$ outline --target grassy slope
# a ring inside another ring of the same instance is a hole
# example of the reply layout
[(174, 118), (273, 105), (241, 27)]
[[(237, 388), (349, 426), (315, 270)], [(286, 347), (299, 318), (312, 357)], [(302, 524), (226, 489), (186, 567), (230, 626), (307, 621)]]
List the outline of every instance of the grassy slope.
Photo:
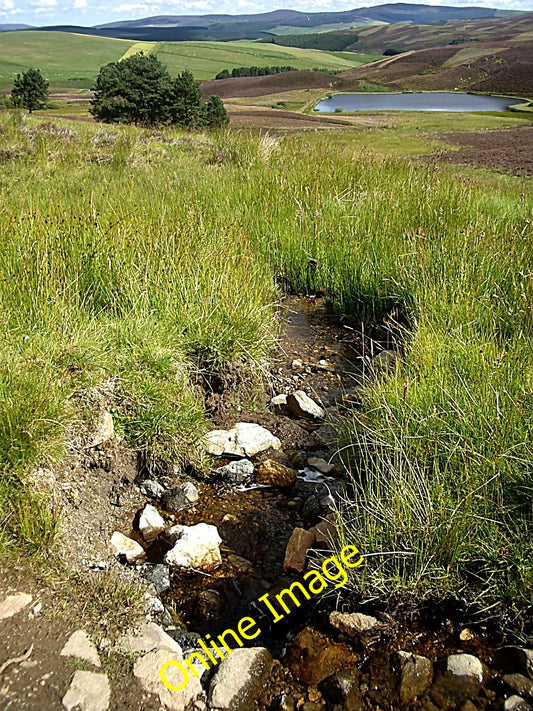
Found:
[(300, 69), (312, 69), (316, 67), (341, 70), (357, 66), (369, 59), (365, 56), (285, 48), (248, 41), (230, 42), (189, 42), (161, 43), (137, 42), (55, 32), (13, 32), (0, 34), (0, 88), (11, 88), (13, 75), (31, 66), (39, 67), (52, 86), (90, 88), (101, 66), (140, 50), (154, 53), (167, 65), (171, 74), (175, 75), (185, 69), (190, 69), (198, 79), (212, 79), (221, 69), (255, 65), (290, 65)]
[(198, 79), (211, 79), (224, 68), (230, 69), (243, 66), (290, 65), (298, 69), (312, 69), (316, 67), (341, 70), (360, 65), (366, 58), (360, 59), (359, 55), (339, 56), (335, 53), (289, 48), (243, 40), (234, 42), (196, 42), (162, 43), (154, 53), (166, 64), (173, 75), (185, 69), (190, 69)]
[(25, 31), (0, 33), (0, 88), (12, 87), (13, 75), (30, 67), (39, 67), (52, 86), (90, 88), (101, 66), (112, 61), (118, 61), (129, 48), (136, 43), (126, 40), (119, 40), (55, 32), (32, 32)]
[[(78, 417), (75, 399), (84, 389), (110, 376), (120, 377), (116, 417), (120, 431), (134, 444), (172, 458), (186, 451), (202, 427), (202, 413), (189, 387), (187, 364), (194, 353), (220, 365), (234, 358), (264, 356), (274, 324), (275, 279), (284, 276), (298, 289), (320, 287), (342, 308), (374, 323), (394, 312), (410, 327), (405, 359), (396, 372), (369, 387), (364, 412), (345, 421), (345, 439), (354, 455), (349, 462), (357, 482), (362, 471), (367, 480), (357, 505), (345, 511), (345, 534), (372, 556), (356, 579), (368, 590), (464, 591), (464, 585), (485, 599), (527, 606), (532, 584), (531, 382), (533, 377), (532, 314), (533, 207), (530, 182), (372, 153), (367, 145), (355, 145), (351, 135), (295, 135), (282, 141), (230, 133), (169, 143), (145, 132), (78, 125), (64, 132), (33, 120), (24, 128), (16, 114), (2, 116), (3, 180), (5, 198), (0, 227), (5, 236), (0, 261), (0, 383), (1, 521), (7, 522), (6, 535), (16, 534), (21, 510), (8, 516), (18, 479), (32, 463), (57, 454), (70, 422)], [(318, 262), (314, 273), (307, 270), (310, 256)]]

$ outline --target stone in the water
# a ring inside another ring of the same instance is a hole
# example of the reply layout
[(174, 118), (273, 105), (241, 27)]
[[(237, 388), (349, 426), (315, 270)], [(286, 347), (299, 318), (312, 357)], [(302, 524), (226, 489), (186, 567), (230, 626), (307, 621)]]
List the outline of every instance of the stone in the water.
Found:
[(331, 704), (337, 704), (345, 711), (361, 711), (365, 708), (361, 692), (359, 688), (360, 671), (355, 667), (349, 669), (345, 669), (323, 680), (318, 687), (327, 702)]
[(294, 416), (305, 419), (324, 419), (325, 413), (323, 409), (303, 391), (300, 390), (287, 396), (287, 406), (289, 410)]
[(332, 611), (329, 616), (330, 623), (344, 634), (348, 636), (353, 637), (364, 634), (372, 633), (378, 630), (381, 626), (378, 620), (374, 617), (360, 613), (343, 613), (336, 611)]
[(147, 479), (140, 484), (139, 488), (142, 494), (149, 497), (159, 501), (164, 493), (165, 491), (163, 486), (157, 482), (149, 479)]
[(75, 673), (70, 686), (62, 701), (63, 706), (69, 711), (105, 711), (109, 708), (110, 692), (110, 685), (106, 674), (78, 670)]
[(322, 458), (318, 457), (310, 457), (307, 461), (307, 465), (312, 468), (316, 469), (324, 474), (329, 474), (334, 469), (334, 465), (331, 464)]
[(95, 434), (91, 442), (91, 447), (96, 447), (114, 438), (114, 426), (112, 414), (106, 411), (100, 416)]
[(297, 474), (295, 470), (286, 466), (281, 463), (271, 459), (267, 459), (258, 466), (255, 479), (257, 483), (283, 488), (292, 486), (295, 483)]
[(86, 632), (82, 630), (78, 630), (72, 634), (64, 646), (60, 653), (61, 656), (73, 656), (88, 662), (97, 667), (101, 667), (101, 665), (97, 650), (95, 646)]
[(483, 680), (483, 668), (479, 659), (473, 655), (467, 654), (454, 654), (447, 657), (447, 672), (455, 676), (462, 677), (467, 677), (475, 679), (481, 684)]
[(505, 700), (504, 705), (504, 711), (533, 711), (533, 707), (523, 699), (516, 695), (514, 695)]
[(120, 558), (124, 557), (128, 563), (132, 564), (137, 562), (141, 562), (145, 560), (146, 556), (145, 552), (141, 545), (134, 540), (115, 530), (111, 538), (111, 544), (115, 556)]
[(495, 663), (503, 673), (509, 673), (518, 672), (527, 676), (533, 679), (533, 650), (523, 648), (516, 646), (510, 645), (498, 649), (494, 656)]
[(196, 618), (203, 623), (213, 620), (213, 621), (220, 617), (224, 608), (224, 604), (220, 593), (214, 589), (207, 589), (200, 592), (195, 598), (194, 613)]
[(257, 648), (244, 648), (234, 650), (231, 655), (222, 661), (211, 681), (209, 692), (209, 700), (210, 708), (214, 711), (248, 711), (255, 707), (255, 702), (264, 693), (273, 663), (273, 659), (267, 649), (259, 647)]
[(158, 649), (166, 649), (180, 656), (182, 655), (182, 649), (178, 643), (171, 637), (158, 625), (152, 622), (149, 622), (142, 625), (138, 631), (124, 635), (118, 640), (117, 645), (118, 649), (130, 653), (146, 653)]
[(437, 677), (431, 689), (431, 694), (441, 705), (445, 702), (452, 706), (461, 704), (468, 699), (472, 699), (477, 696), (483, 683), (484, 673), (482, 664), (478, 658), (469, 654), (454, 654), (448, 656), (446, 670)]
[(155, 540), (160, 533), (165, 529), (166, 525), (163, 518), (155, 507), (150, 504), (146, 504), (139, 518), (139, 529), (145, 541), (149, 543)]
[(431, 683), (433, 673), (432, 662), (426, 657), (403, 651), (398, 651), (395, 656), (395, 660), (398, 671), (400, 684), (399, 692), (401, 704), (407, 704), (412, 702), (419, 696), (421, 696)]
[(514, 674), (508, 674), (503, 676), (504, 682), (517, 694), (529, 700), (533, 700), (533, 681), (527, 677), (521, 674), (516, 673)]
[(246, 459), (241, 459), (229, 463), (214, 470), (214, 473), (234, 486), (245, 485), (251, 484), (253, 480), (254, 466), (250, 460)]
[(220, 566), (222, 561), (219, 546), (222, 541), (215, 526), (204, 523), (200, 523), (193, 526), (176, 526), (172, 529), (179, 529), (175, 532), (178, 537), (172, 549), (165, 554), (165, 563), (172, 568), (182, 568), (209, 571)]
[(315, 538), (314, 533), (301, 528), (295, 528), (291, 536), (287, 545), (283, 568), (285, 572), (293, 572), (300, 573), (304, 570), (306, 559), (306, 555), (309, 548), (313, 545)]
[(143, 577), (151, 582), (154, 586), (158, 594), (164, 592), (170, 588), (170, 581), (169, 566), (162, 564), (156, 564), (148, 569), (143, 575)]
[(270, 449), (277, 450), (281, 448), (281, 441), (265, 428), (253, 423), (238, 423), (232, 430), (214, 430), (206, 434), (203, 440), (206, 450), (210, 454), (217, 456), (228, 455), (242, 457), (252, 457), (259, 453)]
[(18, 593), (16, 594), (7, 596), (0, 604), (0, 620), (9, 618), (18, 613), (32, 601), (32, 595), (25, 593)]
[(161, 503), (164, 509), (170, 512), (178, 512), (194, 506), (198, 502), (199, 496), (196, 486), (191, 482), (185, 482), (185, 483), (166, 492), (162, 495)]
[(316, 685), (326, 678), (348, 667), (355, 665), (358, 659), (346, 645), (334, 642), (329, 638), (314, 628), (307, 627), (292, 639), (288, 647), (284, 661), (294, 675), (302, 683)]
[(315, 526), (315, 536), (317, 545), (329, 547), (336, 537), (337, 533), (337, 528), (332, 514), (327, 516)]

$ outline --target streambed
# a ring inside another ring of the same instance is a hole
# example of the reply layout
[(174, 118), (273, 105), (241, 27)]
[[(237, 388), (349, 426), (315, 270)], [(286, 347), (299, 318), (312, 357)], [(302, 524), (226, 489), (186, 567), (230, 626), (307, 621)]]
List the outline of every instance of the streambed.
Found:
[[(508, 641), (502, 630), (488, 624), (474, 626), (458, 604), (428, 602), (425, 606), (392, 614), (385, 599), (364, 603), (347, 587), (332, 588), (305, 601), (276, 623), (257, 601), (264, 595), (274, 597), (303, 576), (283, 568), (287, 545), (295, 528), (310, 530), (328, 515), (332, 498), (341, 506), (343, 498), (351, 495), (350, 482), (338, 453), (333, 429), (326, 422), (294, 418), (267, 405), (274, 394), (302, 388), (324, 407), (330, 422), (347, 410), (358, 406), (358, 386), (371, 360), (381, 352), (401, 347), (380, 324), (359, 324), (330, 313), (321, 299), (289, 298), (284, 304), (284, 329), (269, 377), (264, 402), (252, 411), (235, 412), (224, 407), (225, 394), (221, 392), (213, 413), (217, 426), (231, 428), (237, 421), (257, 423), (268, 429), (281, 440), (281, 452), (266, 454), (299, 471), (295, 483), (289, 487), (237, 488), (215, 478), (197, 482), (199, 497), (198, 504), (175, 515), (175, 522), (189, 526), (204, 522), (216, 526), (221, 538), (222, 566), (210, 572), (172, 571), (170, 589), (162, 594), (162, 600), (173, 619), (164, 626), (188, 654), (198, 643), (198, 637), (216, 638), (248, 614), (262, 631), (250, 645), (266, 647), (276, 660), (267, 686), (251, 708), (274, 711), (362, 709), (458, 709), (467, 698), (477, 702), (469, 710), (500, 709), (507, 690), (493, 662), (496, 650)], [(447, 685), (446, 658), (455, 652), (473, 655), (485, 665), (485, 678), (463, 695)], [(405, 692), (397, 655), (399, 651), (423, 656), (432, 670), (424, 690)], [(333, 611), (364, 613), (375, 617), (376, 627), (363, 634), (351, 634), (331, 623)], [(337, 701), (328, 679), (345, 674), (350, 676), (350, 699)], [(308, 566), (332, 553), (323, 542), (307, 551)], [(315, 456), (335, 465), (332, 472), (322, 474), (307, 464)], [(150, 563), (162, 563), (165, 549), (156, 545), (149, 550)], [(214, 467), (227, 464), (232, 459), (221, 457), (213, 462)], [(263, 455), (253, 459), (259, 466)], [(439, 682), (430, 686), (432, 676)]]

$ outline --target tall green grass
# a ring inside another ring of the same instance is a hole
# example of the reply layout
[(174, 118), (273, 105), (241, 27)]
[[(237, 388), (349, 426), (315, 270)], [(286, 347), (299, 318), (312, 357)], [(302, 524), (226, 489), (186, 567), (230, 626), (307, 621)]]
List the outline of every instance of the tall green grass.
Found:
[[(532, 428), (533, 212), (530, 181), (389, 157), (360, 146), (361, 137), (307, 134), (283, 138), (230, 133), (208, 136), (80, 126), (65, 128), (3, 116), (0, 295), (3, 338), (0, 353), (3, 392), (0, 437), (2, 480), (24, 472), (38, 459), (55, 457), (79, 414), (78, 394), (111, 376), (118, 377), (117, 419), (130, 443), (162, 459), (185, 456), (204, 427), (204, 415), (190, 377), (196, 368), (265, 357), (275, 332), (274, 303), (283, 287), (299, 291), (322, 289), (337, 307), (365, 321), (400, 323), (395, 333), (403, 359), (392, 375), (368, 380), (363, 410), (345, 418), (342, 433), (357, 496), (344, 506), (344, 536), (369, 556), (355, 583), (368, 593), (467, 593), (487, 601), (527, 606), (532, 586)], [(6, 496), (0, 518), (9, 518)]]

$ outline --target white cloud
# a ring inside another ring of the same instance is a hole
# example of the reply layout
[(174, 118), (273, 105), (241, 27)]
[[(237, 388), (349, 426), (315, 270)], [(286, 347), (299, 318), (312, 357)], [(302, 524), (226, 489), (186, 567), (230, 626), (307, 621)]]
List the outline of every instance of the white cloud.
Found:
[(83, 9), (87, 7), (87, 1), (85, 0), (74, 0), (73, 9)]
[(160, 9), (158, 5), (153, 5), (145, 3), (124, 3), (115, 8), (114, 11), (118, 13), (131, 13), (152, 14)]
[(37, 0), (33, 2), (30, 2), (30, 6), (38, 11), (45, 11), (49, 9), (57, 6), (57, 0)]

